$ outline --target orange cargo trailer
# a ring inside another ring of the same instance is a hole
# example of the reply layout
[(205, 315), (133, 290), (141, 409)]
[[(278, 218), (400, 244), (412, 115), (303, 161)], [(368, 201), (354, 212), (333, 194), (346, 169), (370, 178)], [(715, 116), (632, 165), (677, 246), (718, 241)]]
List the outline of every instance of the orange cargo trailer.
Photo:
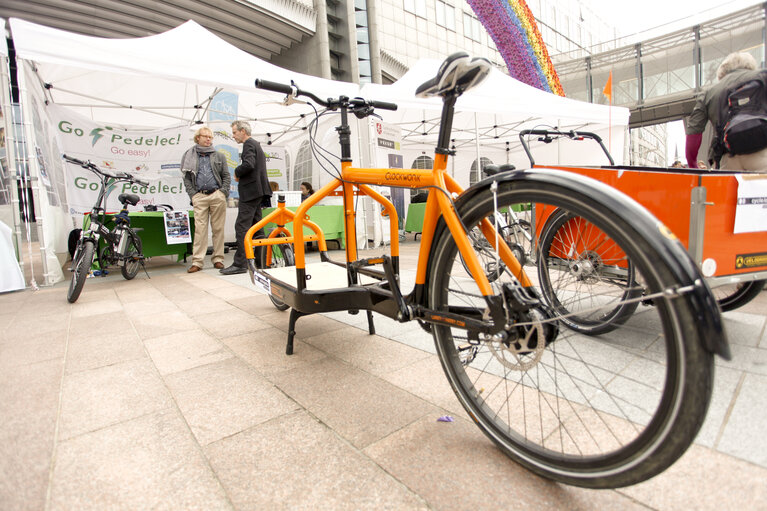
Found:
[[(519, 135), (533, 167), (554, 168), (580, 174), (600, 181), (621, 191), (640, 203), (669, 228), (688, 249), (712, 288), (730, 284), (761, 289), (763, 280), (767, 279), (767, 222), (760, 232), (734, 233), (735, 218), (738, 201), (738, 173), (716, 170), (619, 166), (566, 166), (536, 165), (523, 135), (542, 135), (546, 138), (564, 136), (573, 139), (592, 138), (598, 142), (612, 164), (612, 159), (597, 135), (590, 133), (560, 132), (545, 130), (530, 130)], [(546, 218), (536, 218), (538, 228), (542, 228)]]

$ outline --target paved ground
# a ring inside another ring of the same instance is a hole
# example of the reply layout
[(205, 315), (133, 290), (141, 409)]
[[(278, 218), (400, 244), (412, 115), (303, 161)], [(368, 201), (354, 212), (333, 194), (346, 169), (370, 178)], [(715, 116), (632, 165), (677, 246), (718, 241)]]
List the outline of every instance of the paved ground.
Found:
[[(0, 295), (0, 510), (148, 509), (478, 509), (577, 510), (581, 509), (736, 510), (767, 509), (767, 291), (747, 306), (725, 315), (735, 359), (717, 362), (716, 387), (708, 418), (694, 445), (672, 468), (650, 481), (620, 490), (590, 491), (552, 483), (526, 471), (501, 454), (468, 419), (450, 390), (428, 337), (416, 324), (400, 325), (376, 315), (377, 336), (367, 335), (363, 315), (334, 314), (305, 317), (298, 321), (295, 356), (284, 355), (288, 313), (276, 311), (267, 298), (255, 291), (246, 275), (223, 277), (211, 268), (187, 275), (186, 266), (159, 257), (150, 263), (150, 280), (142, 272), (134, 281), (124, 281), (118, 272), (88, 281), (77, 304), (66, 303), (66, 282), (49, 288)], [(412, 268), (417, 244), (409, 240), (403, 248), (402, 268)], [(456, 417), (452, 424), (435, 420), (445, 414)]]

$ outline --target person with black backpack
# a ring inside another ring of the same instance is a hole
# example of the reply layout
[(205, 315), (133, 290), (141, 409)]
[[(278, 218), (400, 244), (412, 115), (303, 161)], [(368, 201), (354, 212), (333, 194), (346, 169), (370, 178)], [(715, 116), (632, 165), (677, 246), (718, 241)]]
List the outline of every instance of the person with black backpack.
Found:
[(767, 170), (767, 70), (759, 70), (756, 61), (750, 54), (741, 52), (728, 55), (720, 65), (717, 71), (718, 82), (699, 95), (694, 108), (686, 123), (686, 157), (690, 168), (698, 168), (698, 152), (706, 125), (710, 121), (714, 130), (714, 137), (708, 152), (709, 167), (730, 170)]

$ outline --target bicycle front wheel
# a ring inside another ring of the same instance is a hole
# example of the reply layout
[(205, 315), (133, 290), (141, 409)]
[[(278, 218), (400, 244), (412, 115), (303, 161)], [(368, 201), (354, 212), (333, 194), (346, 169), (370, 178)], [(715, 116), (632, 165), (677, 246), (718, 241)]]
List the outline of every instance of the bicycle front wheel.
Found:
[[(545, 278), (536, 267), (524, 267), (532, 283), (533, 306), (514, 299), (512, 290), (519, 281), (507, 271), (490, 283), (495, 294), (504, 298), (505, 322), (502, 332), (492, 336), (441, 325), (432, 325), (436, 349), (447, 377), (458, 398), (475, 422), (507, 455), (538, 474), (568, 484), (596, 488), (612, 488), (634, 484), (658, 474), (673, 463), (692, 442), (703, 421), (711, 395), (713, 356), (703, 349), (695, 326), (689, 297), (666, 293), (678, 284), (661, 251), (636, 228), (628, 214), (621, 216), (601, 203), (598, 194), (592, 195), (550, 180), (522, 180), (500, 183), (496, 195), (488, 188), (459, 204), (459, 213), (468, 231), (503, 208), (532, 202), (538, 226), (554, 213), (581, 219), (601, 231), (605, 239), (625, 255), (620, 261), (604, 262), (613, 273), (631, 271), (632, 278), (622, 282), (632, 288), (592, 285), (582, 289), (575, 283), (558, 287), (559, 297), (571, 293), (588, 294), (594, 311), (612, 311), (631, 297), (644, 295), (653, 299), (636, 305), (636, 311), (596, 338), (566, 327), (565, 310), (550, 306), (543, 297), (542, 280), (559, 281), (553, 267)], [(433, 245), (427, 289), (431, 309), (488, 318), (486, 303), (475, 282), (465, 270), (450, 232), (446, 228)], [(489, 254), (484, 250), (476, 252), (480, 260)], [(532, 246), (541, 247), (540, 239), (536, 238)], [(534, 223), (532, 232), (540, 234)]]
[[(295, 266), (295, 260), (292, 245), (287, 244), (278, 244), (266, 246), (260, 252), (261, 268), (272, 268), (290, 266)], [(270, 294), (269, 297), (273, 304), (277, 309), (282, 311), (287, 310), (290, 306)]]
[(141, 239), (131, 231), (127, 231), (127, 235), (129, 236), (121, 267), (121, 273), (126, 280), (131, 280), (137, 275), (141, 262), (141, 258), (143, 257)]
[(73, 272), (68, 291), (67, 299), (70, 303), (74, 303), (79, 297), (90, 270), (93, 260), (95, 248), (95, 244), (92, 240), (86, 239), (79, 243), (73, 258)]

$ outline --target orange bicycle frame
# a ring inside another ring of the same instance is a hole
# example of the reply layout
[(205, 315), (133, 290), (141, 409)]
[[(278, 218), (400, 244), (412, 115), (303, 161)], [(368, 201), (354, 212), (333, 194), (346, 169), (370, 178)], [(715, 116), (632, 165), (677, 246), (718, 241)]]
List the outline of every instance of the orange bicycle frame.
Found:
[[(278, 208), (250, 228), (246, 234), (245, 252), (248, 259), (254, 259), (254, 247), (282, 243), (293, 243), (296, 268), (305, 269), (305, 255), (304, 242), (317, 240), (321, 251), (327, 251), (324, 237), (318, 226), (312, 222), (307, 214), (311, 207), (340, 187), (343, 191), (343, 205), (345, 232), (346, 260), (349, 264), (357, 259), (356, 230), (354, 202), (354, 187), (381, 204), (390, 218), (391, 256), (399, 256), (398, 216), (393, 204), (385, 197), (372, 189), (369, 185), (411, 188), (431, 188), (426, 203), (416, 274), (416, 284), (424, 284), (427, 276), (427, 266), (438, 220), (442, 216), (456, 243), (459, 250), (483, 296), (493, 296), (493, 291), (453, 205), (446, 193), (456, 196), (464, 191), (457, 182), (446, 173), (447, 155), (436, 153), (433, 169), (353, 168), (350, 161), (342, 161), (341, 176), (343, 180), (336, 178), (318, 190), (303, 202), (294, 213), (284, 208)], [(532, 285), (528, 277), (504, 240), (499, 236), (489, 219), (483, 219), (480, 228), (490, 245), (497, 250), (500, 257), (509, 270), (523, 286), (528, 287)], [(256, 232), (271, 222), (279, 223), (267, 239), (252, 239)], [(283, 226), (291, 219), (293, 223), (293, 236)], [(305, 236), (303, 230), (305, 224), (317, 234)], [(447, 193), (433, 190), (437, 188)]]

